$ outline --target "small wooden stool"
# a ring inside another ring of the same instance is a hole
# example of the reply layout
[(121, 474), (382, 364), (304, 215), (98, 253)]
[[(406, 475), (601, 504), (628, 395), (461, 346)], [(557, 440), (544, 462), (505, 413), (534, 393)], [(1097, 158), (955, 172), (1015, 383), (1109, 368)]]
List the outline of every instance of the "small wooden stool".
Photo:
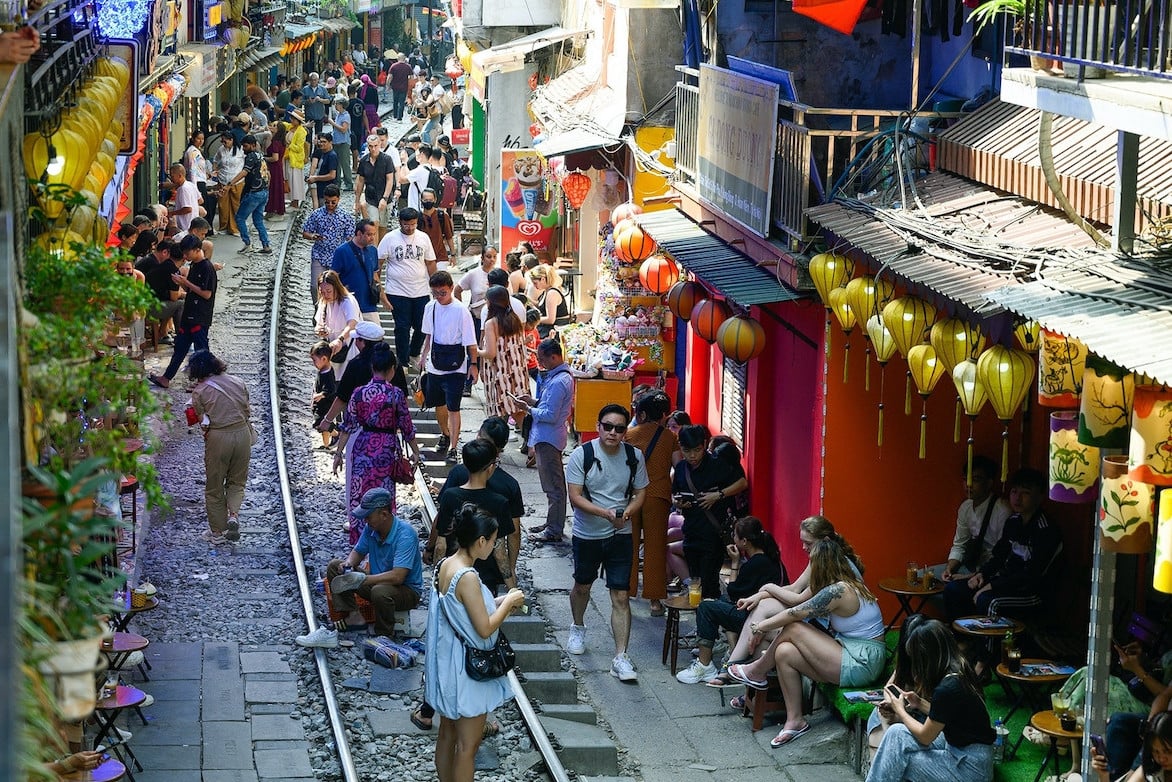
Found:
[(1052, 710), (1036, 712), (1031, 718), (1030, 725), (1049, 737), (1049, 746), (1033, 782), (1039, 782), (1045, 773), (1047, 764), (1053, 759), (1055, 777), (1061, 777), (1059, 765), (1058, 739), (1063, 738), (1070, 740), (1071, 757), (1078, 758), (1082, 755), (1079, 746), (1083, 733), (1077, 729), (1070, 731), (1064, 729), (1061, 725), (1057, 713)]
[(690, 604), (688, 594), (678, 596), (671, 597), (662, 601), (666, 614), (666, 618), (661, 660), (661, 664), (667, 664), (670, 651), (670, 670), (673, 677), (677, 674), (678, 667), (678, 653), (681, 646), (688, 642), (686, 637), (681, 640), (680, 629), (680, 612), (695, 612), (697, 608)]

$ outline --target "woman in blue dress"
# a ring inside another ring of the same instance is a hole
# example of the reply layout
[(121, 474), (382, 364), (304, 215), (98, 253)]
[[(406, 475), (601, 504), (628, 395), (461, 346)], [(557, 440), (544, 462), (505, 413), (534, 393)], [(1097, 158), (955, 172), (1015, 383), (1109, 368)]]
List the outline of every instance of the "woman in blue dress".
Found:
[(487, 714), (513, 696), (506, 676), (477, 682), (465, 672), (464, 647), (467, 643), (486, 650), (495, 646), (499, 629), (510, 613), (524, 603), (524, 593), (515, 588), (499, 598), (481, 583), (473, 564), (492, 555), (497, 536), (497, 520), (470, 503), (464, 505), (453, 527), (459, 549), (437, 565), (433, 580), (427, 630), (427, 653), (425, 663), (425, 697), (441, 718), (435, 753), (435, 767), (440, 782), (471, 782), (474, 777), (474, 758), (482, 738)]

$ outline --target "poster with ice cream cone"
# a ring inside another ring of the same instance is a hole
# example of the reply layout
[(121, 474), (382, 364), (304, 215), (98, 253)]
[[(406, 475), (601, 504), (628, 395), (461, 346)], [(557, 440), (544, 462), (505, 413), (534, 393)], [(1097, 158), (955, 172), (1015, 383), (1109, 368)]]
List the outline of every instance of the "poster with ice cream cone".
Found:
[(526, 149), (503, 149), (501, 155), (502, 189), (501, 228), (501, 245), (508, 251), (523, 242), (529, 242), (538, 253), (548, 253), (552, 250), (553, 232), (559, 222), (557, 206), (557, 184), (545, 159), (537, 151)]

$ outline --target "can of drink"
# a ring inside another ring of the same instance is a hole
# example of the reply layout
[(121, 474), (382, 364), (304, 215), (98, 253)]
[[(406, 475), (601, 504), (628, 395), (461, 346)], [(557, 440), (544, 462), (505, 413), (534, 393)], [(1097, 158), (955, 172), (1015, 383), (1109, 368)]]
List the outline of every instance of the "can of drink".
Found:
[(186, 422), (189, 427), (194, 426), (199, 422), (199, 418), (194, 408), (191, 404), (188, 404), (185, 409), (185, 416)]

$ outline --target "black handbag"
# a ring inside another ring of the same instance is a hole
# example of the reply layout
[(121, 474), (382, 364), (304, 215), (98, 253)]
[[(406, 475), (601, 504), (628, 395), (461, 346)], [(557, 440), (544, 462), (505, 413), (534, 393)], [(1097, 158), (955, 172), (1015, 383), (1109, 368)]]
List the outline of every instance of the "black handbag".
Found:
[[(469, 644), (447, 614), (446, 604), (440, 599), (441, 612), (465, 648), (465, 670), (470, 679), (477, 681), (486, 681), (504, 676), (515, 667), (516, 657), (515, 652), (503, 631), (498, 629), (496, 644), (490, 649), (483, 649)], [(438, 575), (442, 562), (434, 568), (435, 589), (438, 596)]]
[(439, 372), (453, 372), (461, 369), (467, 357), (467, 347), (457, 344), (443, 344), (436, 342), (435, 323), (435, 311), (433, 307), (432, 314), (432, 334), (431, 357), (433, 367)]

